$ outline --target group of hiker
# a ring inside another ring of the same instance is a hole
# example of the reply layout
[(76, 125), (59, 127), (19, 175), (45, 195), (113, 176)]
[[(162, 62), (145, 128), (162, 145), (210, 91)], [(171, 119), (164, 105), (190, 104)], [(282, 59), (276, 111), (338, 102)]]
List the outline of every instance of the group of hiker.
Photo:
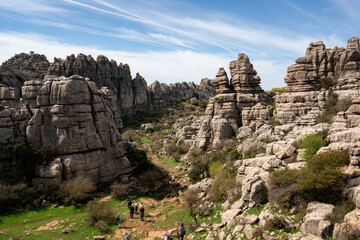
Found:
[[(132, 203), (131, 199), (129, 199), (127, 205), (130, 214), (130, 218), (133, 218), (134, 214), (138, 214), (138, 210), (140, 214), (140, 220), (143, 221), (144, 221), (145, 212), (145, 208), (142, 202), (140, 205), (137, 203)], [(185, 235), (185, 228), (182, 222), (180, 228), (180, 233), (178, 236), (178, 240), (183, 240), (183, 239)], [(118, 226), (120, 229), (120, 225), (122, 220), (121, 213), (118, 213), (117, 218)], [(131, 238), (131, 234), (127, 232), (125, 232), (125, 240), (130, 240)], [(165, 234), (164, 239), (165, 240), (172, 240), (172, 239), (169, 235)]]

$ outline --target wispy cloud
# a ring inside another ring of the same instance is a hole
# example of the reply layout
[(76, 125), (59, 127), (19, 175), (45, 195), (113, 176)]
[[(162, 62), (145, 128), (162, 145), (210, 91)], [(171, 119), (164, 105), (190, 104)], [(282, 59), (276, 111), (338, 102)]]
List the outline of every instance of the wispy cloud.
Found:
[(0, 3), (0, 8), (10, 11), (15, 12), (27, 13), (27, 14), (31, 13), (46, 12), (63, 12), (66, 10), (65, 9), (55, 6), (51, 3), (53, 1), (37, 0), (15, 0), (17, 1), (11, 0), (1, 0)]
[[(66, 44), (47, 36), (30, 33), (24, 33), (9, 32), (5, 33), (0, 33), (0, 62), (3, 62), (14, 55), (14, 53), (35, 51), (46, 55), (50, 61), (55, 57), (65, 58), (67, 55), (79, 53), (96, 56), (101, 54), (119, 62), (128, 63), (133, 73), (140, 72), (145, 78), (149, 84), (156, 80), (168, 83), (184, 81), (199, 83), (202, 78), (206, 77), (213, 78), (216, 74), (219, 67), (225, 67), (226, 70), (229, 63), (235, 57), (225, 55), (200, 53), (192, 51), (171, 51), (159, 52), (149, 51), (141, 53), (126, 51), (113, 51), (91, 46), (83, 46)], [(268, 60), (254, 61), (254, 66), (262, 78), (262, 85), (264, 89), (269, 89), (275, 86), (284, 86), (283, 78), (286, 63), (280, 61)]]

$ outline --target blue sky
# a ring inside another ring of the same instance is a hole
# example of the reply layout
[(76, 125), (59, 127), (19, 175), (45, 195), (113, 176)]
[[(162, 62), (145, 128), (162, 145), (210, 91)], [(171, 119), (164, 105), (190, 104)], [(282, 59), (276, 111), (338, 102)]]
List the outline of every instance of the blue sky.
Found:
[(134, 77), (137, 71), (151, 84), (155, 80), (168, 83), (182, 81), (193, 81), (197, 83), (204, 77), (214, 78), (219, 67), (225, 67), (229, 75), (228, 67), (229, 61), (236, 59), (239, 52), (247, 54), (262, 80), (261, 86), (266, 90), (276, 87), (285, 86), (283, 78), (289, 65), (295, 62), (296, 58), (303, 56), (310, 42), (322, 40), (329, 49), (338, 46), (346, 46), (348, 38), (359, 35), (360, 1), (354, 0), (320, 0), (316, 1), (264, 0), (231, 0), (226, 1), (210, 0), (126, 0), (0, 0), (0, 63), (17, 53), (33, 51), (45, 54), (51, 62), (55, 56), (63, 58), (72, 53), (90, 54), (95, 58), (101, 54), (117, 61), (129, 64)]

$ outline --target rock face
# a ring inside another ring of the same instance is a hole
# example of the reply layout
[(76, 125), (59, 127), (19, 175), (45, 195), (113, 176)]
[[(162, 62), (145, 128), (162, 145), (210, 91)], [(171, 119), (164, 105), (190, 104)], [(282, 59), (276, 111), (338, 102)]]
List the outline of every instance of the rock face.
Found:
[(284, 79), (287, 84), (286, 93), (276, 96), (276, 112), (275, 116), (278, 121), (283, 124), (291, 123), (298, 120), (300, 125), (312, 125), (316, 124), (316, 118), (323, 112), (329, 93), (324, 87), (330, 87), (342, 98), (346, 97), (355, 98), (359, 96), (357, 90), (360, 86), (360, 62), (359, 41), (358, 37), (353, 37), (348, 40), (348, 44), (346, 48), (339, 48), (327, 49), (322, 41), (311, 43), (307, 49), (305, 56), (297, 59), (295, 64), (289, 66), (288, 71)]
[(29, 78), (42, 78), (46, 75), (49, 65), (49, 63), (45, 55), (35, 54), (34, 52), (30, 52), (30, 54), (23, 53), (17, 54), (12, 58), (6, 61), (2, 64), (2, 67), (14, 70), (19, 70)]
[(245, 54), (239, 54), (238, 59), (230, 62), (231, 79), (229, 84), (226, 72), (225, 72), (224, 68), (220, 68), (218, 73), (213, 81), (217, 94), (214, 98), (211, 98), (205, 112), (205, 116), (202, 120), (203, 122), (193, 146), (195, 148), (207, 149), (210, 148), (215, 147), (223, 142), (223, 140), (235, 136), (235, 133), (242, 123), (242, 111), (247, 107), (246, 111), (251, 111), (251, 107), (259, 103), (265, 103), (269, 102), (270, 98), (259, 86), (260, 80), (248, 58)]
[[(20, 89), (24, 82), (36, 78), (42, 79), (46, 75), (52, 75), (69, 77), (73, 75), (77, 75), (89, 78), (96, 83), (99, 88), (103, 87), (107, 87), (116, 94), (121, 116), (141, 114), (147, 112), (163, 110), (169, 107), (173, 107), (177, 104), (184, 98), (188, 98), (207, 99), (215, 94), (215, 89), (209, 79), (203, 79), (199, 85), (185, 82), (167, 85), (155, 81), (152, 85), (148, 86), (144, 78), (138, 72), (133, 80), (128, 64), (118, 64), (113, 60), (109, 60), (106, 56), (100, 55), (95, 59), (90, 55), (78, 54), (76, 57), (74, 54), (69, 56), (65, 59), (55, 58), (51, 64), (44, 55), (34, 54), (32, 51), (30, 54), (20, 53), (3, 63), (0, 73), (0, 84), (9, 73), (2, 73), (5, 71), (11, 71), (10, 75), (14, 75), (16, 71), (17, 76), (21, 76), (16, 85)], [(11, 81), (13, 85), (17, 81)]]
[(325, 220), (327, 215), (331, 214), (334, 210), (334, 206), (330, 204), (326, 204), (317, 202), (313, 202), (309, 203), (306, 211), (306, 215), (304, 218), (303, 222), (304, 222), (301, 227), (301, 231), (304, 233), (315, 235), (321, 237), (323, 237), (327, 235), (331, 230), (332, 225), (330, 221), (326, 220)]
[(27, 140), (36, 148), (41, 146), (48, 145), (52, 148), (54, 155), (54, 160), (49, 166), (42, 166), (37, 169), (38, 178), (33, 179), (33, 183), (41, 189), (48, 191), (58, 186), (63, 180), (81, 176), (90, 178), (96, 183), (105, 183), (130, 173), (134, 167), (136, 163), (127, 157), (134, 147), (127, 141), (122, 139), (120, 132), (122, 125), (115, 95), (105, 87), (99, 90), (95, 83), (78, 75), (74, 75), (69, 78), (52, 76), (46, 76), (42, 82), (34, 80), (25, 82), (21, 92), (22, 98), (11, 87), (1, 86), (0, 91), (1, 104), (7, 105), (0, 110), (1, 122), (1, 138), (13, 137), (18, 130), (20, 136), (26, 136)]

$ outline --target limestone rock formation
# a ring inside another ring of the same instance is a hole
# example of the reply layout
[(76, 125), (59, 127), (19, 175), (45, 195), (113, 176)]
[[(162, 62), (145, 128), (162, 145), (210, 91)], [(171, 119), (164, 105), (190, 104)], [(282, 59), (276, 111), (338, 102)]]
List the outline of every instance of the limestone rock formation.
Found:
[[(211, 98), (205, 112), (205, 116), (202, 120), (203, 122), (196, 139), (193, 144), (193, 148), (197, 148), (206, 149), (214, 147), (220, 144), (226, 139), (233, 137), (235, 133), (242, 123), (242, 111), (251, 111), (251, 107), (252, 107), (259, 103), (269, 103), (270, 97), (259, 86), (260, 80), (248, 58), (245, 54), (238, 54), (238, 60), (230, 62), (231, 78), (229, 86), (227, 76), (224, 68), (220, 68), (218, 73), (213, 81), (217, 94), (214, 98)], [(267, 115), (266, 111), (263, 113)]]
[(276, 110), (275, 118), (283, 124), (287, 124), (296, 121), (301, 125), (312, 125), (316, 124), (316, 118), (323, 113), (324, 109), (329, 93), (326, 88), (330, 88), (338, 94), (342, 98), (355, 98), (359, 96), (357, 89), (360, 87), (360, 62), (359, 41), (358, 37), (353, 37), (348, 40), (348, 46), (344, 48), (327, 49), (322, 41), (311, 43), (307, 49), (305, 56), (297, 59), (295, 64), (288, 67), (288, 71), (284, 79), (287, 84), (286, 93), (276, 96)]
[(82, 176), (91, 178), (94, 182), (101, 183), (109, 182), (121, 176), (129, 175), (136, 163), (126, 157), (133, 148), (129, 141), (122, 139), (120, 132), (122, 125), (115, 95), (105, 87), (99, 90), (95, 83), (78, 75), (74, 75), (69, 78), (52, 76), (46, 76), (43, 81), (34, 80), (25, 82), (22, 88), (22, 98), (13, 88), (2, 85), (0, 87), (0, 102), (2, 106), (0, 110), (1, 140), (11, 137), (26, 136), (27, 140), (36, 148), (47, 145), (51, 146), (54, 156), (54, 160), (50, 165), (39, 167), (37, 171), (38, 178), (33, 179), (33, 183), (41, 189), (48, 191), (58, 186), (62, 180)]
[[(90, 55), (79, 54), (76, 56), (73, 54), (65, 58), (67, 59), (54, 58), (54, 62), (50, 63), (45, 56), (30, 52), (30, 54), (20, 53), (3, 63), (0, 73), (0, 82), (8, 86), (17, 87), (19, 91), (25, 81), (36, 79), (43, 79), (46, 74), (52, 75), (69, 77), (73, 75), (77, 75), (89, 78), (96, 83), (99, 88), (107, 87), (115, 93), (121, 116), (127, 115), (131, 116), (148, 112), (163, 110), (169, 107), (173, 107), (185, 98), (207, 99), (215, 94), (215, 89), (209, 79), (202, 79), (200, 85), (185, 82), (167, 85), (154, 82), (149, 88), (144, 78), (138, 72), (133, 80), (132, 78), (130, 68), (127, 64), (120, 63), (119, 65), (113, 60), (109, 60), (106, 56), (100, 55), (95, 59)], [(9, 78), (16, 79), (10, 81)]]
[(231, 81), (230, 79), (231, 84), (236, 92), (241, 93), (264, 93), (259, 84), (261, 80), (257, 73), (253, 68), (253, 66), (250, 62), (248, 56), (241, 52), (238, 56), (238, 60), (231, 61), (229, 65), (231, 76)]
[(228, 93), (232, 91), (229, 88), (229, 80), (225, 71), (223, 67), (220, 67), (215, 79), (213, 80), (213, 84), (216, 90), (216, 92), (217, 94), (222, 93)]
[(46, 75), (49, 65), (50, 64), (45, 55), (35, 54), (37, 53), (31, 52), (30, 53), (30, 54), (23, 53), (17, 54), (13, 57), (6, 61), (2, 64), (2, 67), (14, 70), (19, 70), (29, 78), (42, 78)]

